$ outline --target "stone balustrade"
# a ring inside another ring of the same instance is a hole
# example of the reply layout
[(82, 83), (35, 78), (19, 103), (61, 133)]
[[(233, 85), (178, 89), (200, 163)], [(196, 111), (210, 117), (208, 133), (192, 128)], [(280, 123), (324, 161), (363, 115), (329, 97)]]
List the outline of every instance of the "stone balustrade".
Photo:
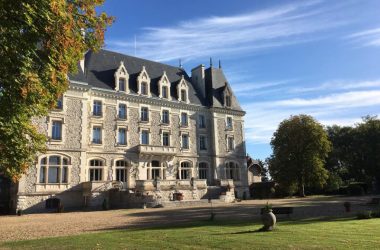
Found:
[(188, 179), (184, 180), (137, 180), (136, 183), (136, 190), (141, 192), (145, 191), (164, 190), (174, 190), (178, 191), (182, 190), (203, 189), (207, 189), (207, 180), (201, 179)]
[(145, 145), (140, 145), (139, 144), (138, 149), (139, 154), (144, 154), (155, 155), (159, 154), (160, 155), (176, 155), (177, 153), (177, 149), (174, 147), (161, 146)]

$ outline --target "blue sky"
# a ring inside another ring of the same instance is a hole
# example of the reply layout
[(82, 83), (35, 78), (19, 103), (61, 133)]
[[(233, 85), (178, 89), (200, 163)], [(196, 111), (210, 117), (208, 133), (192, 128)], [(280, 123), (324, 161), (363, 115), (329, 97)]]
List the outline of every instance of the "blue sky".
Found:
[[(163, 1), (149, 0), (130, 1), (108, 0), (101, 9), (114, 16), (117, 21), (106, 31), (105, 46), (108, 49), (177, 66), (180, 57), (187, 72), (201, 63), (208, 66), (210, 56), (216, 65), (220, 58), (225, 73), (242, 106), (247, 112), (245, 119), (247, 146), (247, 152), (255, 158), (266, 159), (271, 153), (270, 140), (279, 123), (290, 116), (302, 113), (312, 115), (324, 125), (352, 125), (360, 121), (364, 115), (380, 115), (380, 0), (358, 1), (351, 0), (339, 1), (256, 1), (251, 0), (229, 1), (203, 0), (181, 1), (167, 0)], [(135, 51), (135, 36), (137, 45)]]

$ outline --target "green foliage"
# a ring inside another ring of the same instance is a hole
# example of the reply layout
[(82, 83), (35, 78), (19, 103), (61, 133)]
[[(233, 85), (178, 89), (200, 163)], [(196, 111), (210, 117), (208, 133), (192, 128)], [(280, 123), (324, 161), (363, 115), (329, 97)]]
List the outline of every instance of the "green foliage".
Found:
[(326, 161), (328, 170), (337, 174), (345, 181), (352, 179), (359, 181), (363, 181), (371, 184), (375, 177), (380, 182), (380, 120), (376, 116), (372, 117), (368, 116), (363, 118), (362, 122), (357, 124), (353, 127), (345, 127), (333, 126), (327, 128), (327, 132), (332, 143), (333, 149), (328, 156)]
[(0, 107), (0, 162), (0, 170), (15, 181), (22, 175), (33, 162), (37, 153), (44, 151), (47, 138), (34, 125), (33, 121), (47, 114), (48, 110), (55, 106), (58, 97), (68, 89), (68, 74), (76, 71), (78, 63), (85, 52), (90, 49), (97, 50), (103, 45), (105, 27), (113, 21), (104, 13), (97, 15), (95, 8), (103, 2), (102, 0), (87, 1), (83, 0), (41, 0), (37, 1), (27, 0), (2, 0), (0, 11)]
[(342, 187), (343, 183), (342, 179), (341, 178), (337, 173), (333, 172), (329, 172), (329, 176), (326, 183), (325, 188), (324, 188), (326, 192), (330, 193), (334, 193), (338, 192), (338, 190)]
[(358, 213), (357, 214), (357, 219), (361, 220), (362, 219), (371, 219), (372, 217), (372, 212), (370, 211), (363, 211)]
[(264, 212), (267, 213), (271, 212), (272, 210), (272, 204), (269, 204), (268, 201), (264, 207)]
[(365, 192), (365, 191), (362, 185), (358, 183), (350, 183), (347, 188), (347, 191), (348, 195), (355, 196), (359, 196), (364, 194)]
[(282, 186), (291, 188), (296, 186), (301, 196), (305, 196), (305, 184), (308, 187), (321, 187), (325, 185), (328, 178), (328, 172), (324, 166), (327, 155), (331, 149), (331, 144), (328, 139), (327, 135), (322, 126), (315, 119), (310, 116), (304, 115), (293, 116), (281, 122), (271, 141), (271, 145), (273, 149), (273, 154), (269, 160), (269, 170), (272, 178)]

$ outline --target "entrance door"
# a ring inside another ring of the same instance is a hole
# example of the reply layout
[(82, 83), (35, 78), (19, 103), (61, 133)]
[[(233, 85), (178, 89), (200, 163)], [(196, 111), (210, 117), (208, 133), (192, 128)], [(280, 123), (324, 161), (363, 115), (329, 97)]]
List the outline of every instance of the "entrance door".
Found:
[(10, 191), (11, 181), (3, 176), (0, 175), (0, 214), (7, 214), (11, 211), (9, 211), (10, 199)]

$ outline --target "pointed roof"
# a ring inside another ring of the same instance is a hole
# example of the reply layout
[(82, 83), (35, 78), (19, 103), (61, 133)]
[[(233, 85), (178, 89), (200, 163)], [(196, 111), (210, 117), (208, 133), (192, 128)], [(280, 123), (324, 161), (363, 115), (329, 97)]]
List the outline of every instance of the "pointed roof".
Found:
[(236, 97), (233, 92), (231, 87), (226, 78), (221, 68), (215, 68), (211, 67), (205, 70), (206, 89), (208, 105), (213, 107), (217, 107), (224, 108), (224, 95), (225, 91), (229, 91), (231, 98), (231, 106), (230, 108), (234, 110), (243, 111)]

